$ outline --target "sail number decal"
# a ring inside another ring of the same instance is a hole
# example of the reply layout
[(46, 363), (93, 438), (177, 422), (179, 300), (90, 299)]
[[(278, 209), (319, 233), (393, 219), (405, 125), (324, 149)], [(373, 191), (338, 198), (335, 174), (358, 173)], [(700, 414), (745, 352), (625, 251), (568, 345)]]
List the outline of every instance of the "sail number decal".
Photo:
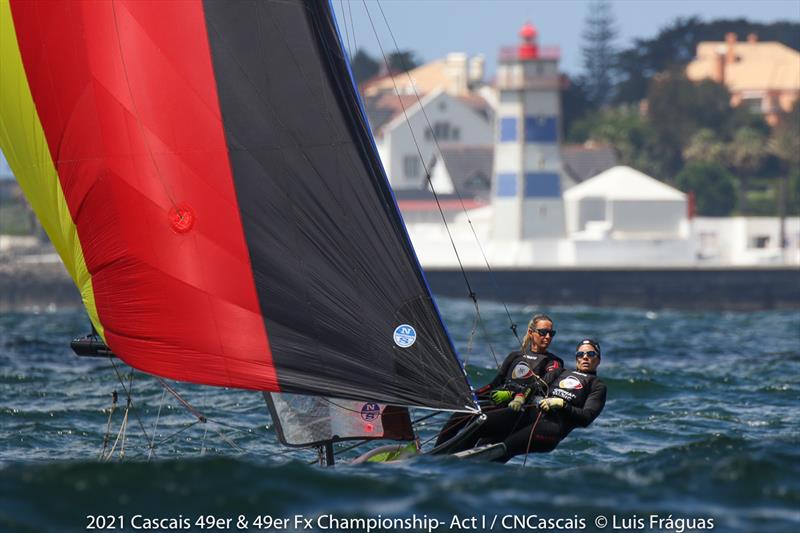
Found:
[(407, 348), (411, 346), (415, 343), (417, 335), (415, 329), (410, 325), (406, 324), (402, 324), (395, 329), (394, 332), (393, 337), (395, 344), (402, 348)]

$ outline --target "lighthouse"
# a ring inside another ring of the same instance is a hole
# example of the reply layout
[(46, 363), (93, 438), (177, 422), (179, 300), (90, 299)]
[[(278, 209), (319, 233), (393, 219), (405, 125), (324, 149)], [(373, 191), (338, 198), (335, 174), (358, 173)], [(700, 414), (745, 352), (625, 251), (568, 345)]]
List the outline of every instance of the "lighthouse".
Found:
[(517, 46), (501, 50), (497, 72), (498, 107), (495, 136), (494, 175), (492, 197), (493, 212), (491, 233), (494, 241), (535, 241), (532, 261), (546, 261), (545, 256), (557, 253), (558, 242), (565, 237), (565, 219), (562, 195), (562, 164), (560, 156), (561, 129), (560, 78), (558, 70), (559, 52), (553, 48), (541, 48), (538, 43), (537, 30), (527, 22), (519, 33), (522, 42)]

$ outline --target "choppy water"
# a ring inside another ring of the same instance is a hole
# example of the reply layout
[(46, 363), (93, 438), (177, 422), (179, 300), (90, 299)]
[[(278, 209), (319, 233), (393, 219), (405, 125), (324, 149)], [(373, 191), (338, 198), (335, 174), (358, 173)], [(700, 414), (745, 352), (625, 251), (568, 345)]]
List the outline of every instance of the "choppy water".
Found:
[[(503, 531), (503, 516), (528, 517), (529, 529), (544, 527), (529, 516), (570, 519), (567, 528), (595, 530), (594, 519), (601, 514), (630, 530), (680, 531), (697, 519), (713, 519), (714, 531), (800, 532), (800, 316), (797, 312), (695, 313), (562, 308), (550, 310), (559, 332), (553, 350), (567, 360), (577, 338), (589, 334), (602, 340), (604, 356), (599, 373), (608, 386), (609, 400), (600, 418), (588, 429), (574, 431), (554, 453), (517, 459), (506, 465), (461, 462), (447, 458), (425, 458), (400, 464), (347, 466), (326, 469), (306, 464), (315, 457), (309, 451), (280, 448), (259, 393), (175, 384), (176, 388), (207, 417), (230, 425), (190, 425), (194, 419), (168, 395), (157, 429), (158, 454), (148, 463), (142, 427), (150, 436), (163, 392), (155, 380), (137, 373), (133, 379), (134, 409), (125, 444), (125, 461), (98, 462), (112, 390), (122, 391), (116, 374), (107, 361), (78, 359), (69, 352), (68, 339), (84, 332), (88, 323), (80, 311), (0, 315), (0, 531), (83, 531), (89, 523), (88, 515), (122, 515), (126, 530), (153, 524), (145, 519), (176, 518), (162, 530), (184, 530), (200, 516), (231, 517), (230, 528), (209, 529), (237, 531), (237, 520), (242, 514), (251, 530), (257, 530), (256, 516), (311, 518), (318, 531), (328, 525), (323, 516), (445, 519), (438, 531), (447, 531), (454, 514), (470, 532), (488, 530), (495, 515), (494, 531)], [(485, 339), (476, 339), (469, 351), (467, 345), (473, 318), (471, 305), (443, 299), (439, 307), (477, 385), (489, 380), (494, 363)], [(487, 303), (481, 305), (499, 359), (514, 346), (503, 308)], [(435, 419), (421, 431), (423, 439), (433, 436), (442, 419)], [(512, 314), (522, 325), (533, 310), (513, 307)], [(379, 532), (430, 523), (380, 524)], [(651, 514), (674, 521), (650, 524)], [(114, 437), (122, 415), (118, 410), (112, 424)]]

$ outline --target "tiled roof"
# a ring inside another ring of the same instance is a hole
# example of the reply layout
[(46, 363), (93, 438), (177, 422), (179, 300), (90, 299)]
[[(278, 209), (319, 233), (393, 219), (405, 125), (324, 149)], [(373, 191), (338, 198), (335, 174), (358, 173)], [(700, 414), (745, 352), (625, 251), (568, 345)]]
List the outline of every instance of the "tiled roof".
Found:
[(565, 170), (572, 178), (575, 182), (580, 183), (596, 175), (617, 165), (618, 163), (616, 155), (612, 147), (605, 145), (595, 145), (591, 146), (581, 145), (562, 145), (561, 150), (562, 162)]
[(493, 167), (493, 157), (494, 149), (493, 145), (461, 145), (449, 144), (440, 146), (441, 157), (457, 191), (464, 197), (479, 198), (488, 197), (491, 186)]
[[(800, 52), (777, 42), (732, 42), (735, 60), (724, 67), (724, 81), (732, 92), (780, 90), (800, 91)], [(697, 57), (687, 67), (687, 75), (690, 79), (699, 80), (706, 78), (714, 78), (719, 54), (725, 55), (729, 44), (722, 41), (717, 42), (702, 42), (698, 44)]]

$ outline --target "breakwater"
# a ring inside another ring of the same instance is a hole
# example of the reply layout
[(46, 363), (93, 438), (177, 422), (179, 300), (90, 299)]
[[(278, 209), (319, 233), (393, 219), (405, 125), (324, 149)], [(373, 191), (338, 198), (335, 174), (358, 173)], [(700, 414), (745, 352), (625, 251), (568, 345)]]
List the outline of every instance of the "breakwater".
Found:
[[(547, 269), (472, 271), (466, 273), (472, 289), (483, 302), (499, 300), (540, 306), (585, 305), (596, 307), (626, 307), (646, 309), (741, 310), (800, 309), (800, 272), (796, 267), (729, 268), (681, 268)], [(0, 310), (27, 310), (41, 308), (72, 308), (81, 306), (80, 296), (61, 263), (40, 263), (19, 259), (0, 261)], [(438, 296), (467, 297), (469, 293), (462, 273), (457, 270), (425, 269), (431, 290)]]
[[(742, 310), (800, 309), (800, 270), (791, 267), (695, 268), (610, 268), (513, 270), (469, 271), (465, 275), (472, 289), (481, 300), (496, 300), (542, 306), (567, 305), (585, 305), (595, 307), (625, 307), (649, 309)], [(426, 276), (433, 292), (440, 296), (463, 297), (468, 296), (464, 275), (458, 270), (426, 269)]]

